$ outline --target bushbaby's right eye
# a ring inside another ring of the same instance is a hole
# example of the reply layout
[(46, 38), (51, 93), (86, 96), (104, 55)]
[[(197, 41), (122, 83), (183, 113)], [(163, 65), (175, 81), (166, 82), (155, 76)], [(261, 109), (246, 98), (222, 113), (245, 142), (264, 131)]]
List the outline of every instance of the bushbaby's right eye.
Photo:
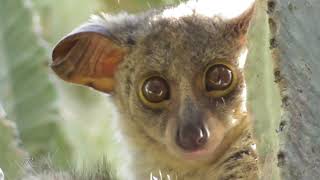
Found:
[(163, 78), (159, 76), (153, 76), (148, 78), (142, 83), (140, 91), (140, 97), (143, 102), (147, 105), (151, 106), (151, 107), (155, 108), (159, 107), (158, 105), (167, 100), (170, 98), (169, 86), (166, 80)]
[(159, 103), (165, 100), (169, 99), (169, 88), (167, 83), (163, 78), (159, 77), (151, 77), (147, 79), (146, 79), (143, 84), (142, 89), (143, 97), (144, 95), (145, 99), (152, 103)]

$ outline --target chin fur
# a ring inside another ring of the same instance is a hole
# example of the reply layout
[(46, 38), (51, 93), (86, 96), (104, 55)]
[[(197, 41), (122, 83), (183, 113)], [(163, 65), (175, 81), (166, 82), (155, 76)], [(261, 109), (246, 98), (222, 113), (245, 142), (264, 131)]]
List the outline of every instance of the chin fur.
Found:
[(193, 180), (209, 180), (232, 179), (243, 179), (254, 180), (258, 178), (258, 174), (257, 155), (255, 149), (255, 144), (254, 139), (252, 136), (251, 129), (248, 123), (244, 123), (239, 131), (243, 132), (229, 140), (233, 142), (230, 145), (225, 151), (221, 153), (219, 158), (209, 161), (196, 161), (183, 159), (173, 155), (168, 150), (165, 145), (161, 145), (152, 141), (151, 139), (138, 137), (129, 139), (130, 145), (131, 164), (128, 165), (132, 168), (129, 169), (135, 173), (135, 180), (142, 179), (149, 179), (151, 175), (158, 178), (168, 176), (174, 179)]

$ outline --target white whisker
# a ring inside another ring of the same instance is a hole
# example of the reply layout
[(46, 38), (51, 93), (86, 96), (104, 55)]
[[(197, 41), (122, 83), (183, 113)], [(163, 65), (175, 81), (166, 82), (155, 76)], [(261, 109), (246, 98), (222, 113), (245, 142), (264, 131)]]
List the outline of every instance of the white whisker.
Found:
[(160, 180), (164, 180), (163, 179), (162, 175), (161, 170), (159, 170)]
[(224, 106), (226, 105), (224, 97), (221, 97), (222, 102)]
[(154, 180), (153, 177), (152, 171), (150, 174), (150, 180)]
[(167, 179), (170, 180), (171, 180), (170, 174), (169, 176), (167, 173)]

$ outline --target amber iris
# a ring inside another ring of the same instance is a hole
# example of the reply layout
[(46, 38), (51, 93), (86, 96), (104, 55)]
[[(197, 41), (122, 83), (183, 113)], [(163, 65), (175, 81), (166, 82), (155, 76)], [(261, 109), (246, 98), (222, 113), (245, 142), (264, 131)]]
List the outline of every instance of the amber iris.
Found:
[(207, 91), (224, 90), (228, 88), (232, 83), (233, 77), (232, 71), (226, 66), (221, 64), (216, 64), (218, 65), (212, 65), (214, 66), (210, 67), (206, 73), (205, 81), (206, 89)]
[(165, 100), (169, 99), (169, 87), (167, 83), (163, 78), (159, 77), (150, 77), (143, 83), (142, 88), (142, 93), (146, 100), (152, 103), (159, 103)]

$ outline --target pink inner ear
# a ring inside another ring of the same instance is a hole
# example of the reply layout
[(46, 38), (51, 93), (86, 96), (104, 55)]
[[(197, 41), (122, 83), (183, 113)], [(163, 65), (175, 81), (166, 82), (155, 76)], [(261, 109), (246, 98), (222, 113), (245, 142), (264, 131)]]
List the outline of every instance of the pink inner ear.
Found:
[(121, 61), (123, 58), (125, 54), (125, 50), (116, 45), (111, 41), (110, 40), (100, 36), (95, 36), (91, 38), (90, 39), (90, 44), (86, 50), (90, 55), (91, 56), (84, 58), (88, 60), (82, 62), (86, 63), (89, 71), (88, 77), (89, 76), (97, 78), (104, 78), (108, 77), (111, 78), (113, 77), (118, 65)]
[(52, 69), (56, 72), (58, 76), (65, 80), (70, 82), (89, 86), (101, 91), (108, 92), (113, 91), (113, 77), (118, 65), (126, 54), (126, 50), (120, 47), (103, 35), (92, 32), (83, 32), (71, 35), (62, 40), (55, 48), (53, 54), (53, 58)]
[(123, 58), (124, 54), (123, 52), (116, 49), (114, 49), (109, 52), (106, 57), (102, 57), (103, 60), (101, 61), (102, 73), (105, 76), (109, 77), (113, 77), (117, 68), (117, 66)]

